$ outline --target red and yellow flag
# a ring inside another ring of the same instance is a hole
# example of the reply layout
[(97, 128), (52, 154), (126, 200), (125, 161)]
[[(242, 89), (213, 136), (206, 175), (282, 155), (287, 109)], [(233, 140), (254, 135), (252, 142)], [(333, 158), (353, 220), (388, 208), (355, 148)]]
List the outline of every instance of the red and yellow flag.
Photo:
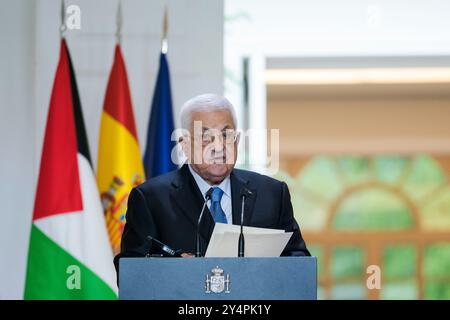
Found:
[(132, 188), (145, 181), (143, 164), (137, 136), (127, 74), (120, 47), (116, 44), (114, 61), (108, 83), (101, 120), (97, 173), (97, 181), (100, 193), (110, 240), (114, 253), (120, 252), (120, 244), (122, 232), (124, 227), (128, 196)]

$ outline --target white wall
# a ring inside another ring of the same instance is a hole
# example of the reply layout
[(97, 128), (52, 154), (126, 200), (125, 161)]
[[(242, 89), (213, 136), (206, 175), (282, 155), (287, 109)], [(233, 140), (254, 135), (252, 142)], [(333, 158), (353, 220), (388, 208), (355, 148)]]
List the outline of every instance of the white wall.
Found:
[[(447, 15), (450, 10), (450, 0), (343, 0), (339, 1), (327, 0), (244, 0), (225, 0), (225, 13), (226, 17), (224, 54), (225, 68), (231, 76), (227, 77), (225, 94), (233, 100), (239, 112), (242, 108), (242, 57), (261, 59), (268, 57), (311, 57), (366, 56), (450, 55), (450, 20)], [(242, 115), (238, 112), (240, 120)]]
[[(417, 55), (430, 56), (439, 55), (450, 56), (450, 21), (448, 13), (450, 9), (450, 1), (446, 0), (314, 0), (225, 0), (226, 22), (225, 26), (224, 59), (227, 76), (225, 84), (225, 95), (230, 98), (237, 110), (238, 122), (242, 122), (244, 117), (243, 94), (243, 58), (249, 58), (249, 99), (250, 125), (253, 129), (266, 127), (266, 85), (264, 75), (266, 59), (277, 57), (295, 57), (299, 59), (306, 57), (328, 57), (401, 56)], [(258, 145), (250, 144), (247, 151), (250, 158), (263, 159), (267, 151), (258, 146), (266, 143), (260, 139)], [(249, 164), (252, 169), (265, 172), (263, 168), (259, 165)]]
[(0, 148), (0, 207), (0, 298), (19, 298), (23, 289), (23, 280), (27, 253), (26, 251), (31, 221), (36, 172), (34, 157), (35, 153), (35, 113), (33, 96), (34, 86), (34, 46), (32, 34), (34, 22), (33, 2), (29, 1), (12, 1), (5, 11), (5, 1), (1, 1), (0, 18)]
[(309, 56), (410, 55), (450, 54), (450, 20), (447, 15), (450, 10), (450, 2), (446, 0), (345, 0), (338, 1), (328, 0), (275, 0), (225, 0), (225, 12), (229, 20), (226, 25), (226, 58), (237, 50), (248, 55), (256, 52), (263, 52), (267, 56)]
[[(60, 0), (0, 0), (0, 153), (0, 205), (0, 299), (22, 297), (33, 202), (49, 100), (59, 52)], [(176, 115), (183, 102), (194, 95), (206, 92), (223, 93), (223, 1), (193, 0), (151, 0), (122, 0), (124, 23), (123, 27), (122, 48), (127, 67), (140, 145), (144, 149), (148, 118), (159, 59), (159, 53), (164, 5), (167, 4), (169, 12), (169, 64), (171, 72), (173, 102)], [(93, 162), (96, 167), (98, 133), (104, 94), (113, 57), (116, 9), (118, 1), (106, 0), (66, 0), (67, 5), (76, 4), (80, 6), (82, 19), (81, 30), (68, 31), (66, 36), (75, 68)]]

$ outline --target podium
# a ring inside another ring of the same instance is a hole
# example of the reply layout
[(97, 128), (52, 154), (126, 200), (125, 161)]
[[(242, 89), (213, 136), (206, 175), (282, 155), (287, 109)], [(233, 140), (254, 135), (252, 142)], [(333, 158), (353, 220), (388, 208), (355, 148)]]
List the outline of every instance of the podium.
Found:
[(276, 258), (124, 258), (120, 259), (119, 276), (119, 299), (126, 300), (270, 300), (317, 300), (317, 261), (315, 257), (278, 257)]

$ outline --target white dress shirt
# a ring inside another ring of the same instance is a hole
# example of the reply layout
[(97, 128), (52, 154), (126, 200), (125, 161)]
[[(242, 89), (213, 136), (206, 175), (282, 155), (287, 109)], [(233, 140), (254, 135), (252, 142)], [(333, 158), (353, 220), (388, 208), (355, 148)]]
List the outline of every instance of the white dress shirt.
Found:
[[(188, 165), (189, 169), (195, 180), (197, 185), (199, 188), (204, 198), (208, 190), (212, 187), (217, 187), (221, 189), (223, 193), (221, 200), (221, 206), (225, 214), (227, 220), (227, 224), (232, 224), (232, 209), (231, 188), (230, 177), (228, 176), (218, 185), (214, 185), (212, 186), (205, 181), (201, 176), (192, 169), (190, 165)], [(211, 201), (208, 201), (208, 209), (211, 205)]]

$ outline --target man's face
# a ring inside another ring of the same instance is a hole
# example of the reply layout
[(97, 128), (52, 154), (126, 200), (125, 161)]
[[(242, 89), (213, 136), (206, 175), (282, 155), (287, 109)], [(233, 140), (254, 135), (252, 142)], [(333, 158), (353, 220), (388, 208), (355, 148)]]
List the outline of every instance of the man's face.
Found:
[(228, 176), (234, 167), (237, 157), (237, 147), (239, 140), (239, 136), (234, 127), (232, 116), (228, 110), (219, 110), (215, 111), (205, 111), (193, 112), (191, 115), (192, 122), (189, 137), (184, 136), (181, 141), (184, 152), (188, 158), (192, 168), (206, 181), (211, 185), (218, 184), (227, 176)]

